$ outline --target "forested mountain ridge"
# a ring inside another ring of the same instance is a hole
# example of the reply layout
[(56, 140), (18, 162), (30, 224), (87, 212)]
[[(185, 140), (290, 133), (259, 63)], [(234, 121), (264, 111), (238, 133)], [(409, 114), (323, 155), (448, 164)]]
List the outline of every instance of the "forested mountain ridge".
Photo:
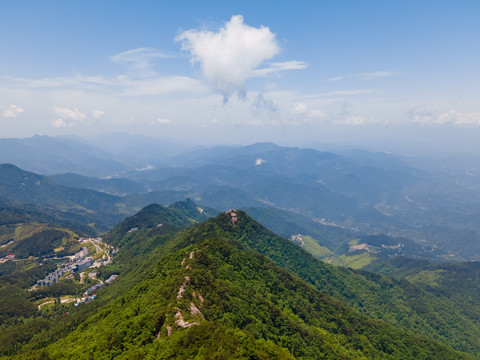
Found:
[(1, 233), (5, 241), (10, 240), (7, 238), (9, 233), (13, 233), (16, 227), (23, 224), (29, 224), (33, 223), (42, 224), (48, 224), (52, 226), (68, 228), (81, 234), (90, 235), (96, 235), (95, 229), (85, 223), (85, 219), (81, 214), (64, 211), (60, 211), (42, 206), (37, 206), (30, 204), (24, 204), (16, 202), (12, 202), (7, 199), (0, 199), (0, 223)]
[(45, 176), (22, 170), (14, 165), (8, 164), (0, 164), (0, 195), (9, 200), (18, 203), (35, 206), (68, 213), (72, 217), (82, 221), (84, 224), (93, 223), (92, 227), (98, 231), (104, 231), (114, 224), (122, 219), (127, 213), (124, 212), (123, 208), (117, 205), (119, 198), (108, 194), (85, 189), (80, 189), (70, 188), (59, 185), (52, 180)]
[(47, 177), (30, 172), (25, 171), (11, 164), (2, 164), (0, 167), (0, 194), (5, 197), (18, 202), (51, 206), (56, 206), (66, 208), (77, 206), (82, 206), (86, 209), (94, 210), (106, 206), (114, 204), (116, 198), (110, 195), (104, 193), (81, 189), (68, 188), (57, 184)]
[[(62, 317), (58, 324), (32, 338), (14, 358), (22, 359), (51, 358), (105, 359), (110, 358), (190, 358), (221, 359), (238, 358), (283, 359), (303, 358), (348, 359), (469, 359), (473, 356), (455, 351), (424, 336), (416, 335), (363, 315), (289, 273), (268, 258), (251, 249), (257, 246), (275, 253), (281, 248), (289, 250), (287, 241), (276, 236), (240, 211), (230, 211), (185, 230), (174, 230), (182, 221), (177, 210), (150, 206), (132, 218), (121, 230), (111, 234), (110, 240), (120, 247), (117, 259), (120, 275), (116, 282), (98, 292), (98, 299), (82, 307), (69, 309), (70, 315)], [(310, 256), (296, 246), (298, 254), (285, 253), (295, 262), (295, 256)], [(139, 224), (138, 230), (122, 232), (134, 223)], [(280, 248), (271, 245), (280, 241)]]
[[(156, 203), (169, 204), (186, 198), (185, 194), (167, 192), (152, 192), (144, 194), (131, 194), (127, 196), (117, 196), (98, 191), (75, 187), (60, 185), (49, 177), (25, 171), (12, 164), (0, 164), (0, 199), (19, 208), (41, 209), (36, 212), (49, 213), (56, 218), (68, 220), (84, 228), (89, 227), (85, 231), (98, 234), (109, 230), (126, 217), (133, 214), (149, 204)], [(204, 215), (208, 213), (213, 216), (213, 213), (206, 211)]]
[(168, 228), (171, 230), (185, 228), (189, 226), (206, 220), (218, 212), (210, 208), (201, 207), (196, 204), (190, 199), (173, 203), (167, 207), (162, 206), (158, 204), (151, 204), (144, 208), (134, 215), (127, 218), (122, 221), (110, 231), (104, 235), (105, 240), (117, 246), (123, 242), (125, 235), (136, 231), (153, 229)]
[(134, 289), (102, 310), (70, 335), (47, 349), (54, 357), (88, 358), (93, 353), (98, 359), (114, 357), (129, 359), (133, 357), (178, 358), (216, 358), (220, 359), (254, 357), (262, 359), (317, 358), (344, 358), (427, 359), (432, 357), (447, 359), (468, 359), (468, 355), (455, 352), (440, 344), (364, 317), (293, 277), (264, 257), (238, 249), (235, 245), (220, 239), (210, 239), (175, 252), (156, 265), (148, 279), (137, 284)]
[[(417, 286), (406, 280), (399, 280), (377, 274), (362, 271), (360, 272), (330, 265), (318, 260), (293, 243), (273, 233), (241, 211), (236, 211), (238, 221), (233, 226), (227, 213), (223, 213), (198, 225), (193, 227), (186, 232), (186, 244), (203, 239), (218, 237), (240, 242), (245, 246), (270, 258), (277, 264), (333, 297), (342, 301), (366, 315), (383, 320), (393, 325), (411, 330), (435, 338), (456, 348), (475, 353), (480, 352), (480, 327), (477, 321), (480, 305), (477, 301), (476, 306), (464, 308), (458, 306), (457, 298), (442, 296), (422, 286)], [(452, 322), (456, 327), (451, 327)]]

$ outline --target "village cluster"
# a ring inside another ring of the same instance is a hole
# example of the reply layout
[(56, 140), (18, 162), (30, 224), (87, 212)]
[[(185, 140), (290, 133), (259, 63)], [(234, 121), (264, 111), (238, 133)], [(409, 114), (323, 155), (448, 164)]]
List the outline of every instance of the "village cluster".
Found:
[(77, 306), (84, 303), (87, 304), (93, 300), (94, 300), (96, 296), (94, 292), (99, 289), (105, 285), (108, 285), (112, 283), (118, 276), (119, 275), (111, 275), (106, 281), (105, 279), (105, 283), (99, 283), (94, 285), (86, 290), (83, 295), (81, 299), (79, 299), (75, 305), (76, 306)]
[(37, 281), (37, 285), (42, 286), (50, 286), (55, 283), (59, 281), (60, 277), (69, 272), (75, 272), (80, 271), (93, 265), (94, 261), (92, 257), (88, 257), (89, 251), (86, 247), (82, 247), (84, 248), (73, 256), (73, 261), (67, 263), (62, 267), (50, 273), (43, 279)]
[[(70, 261), (62, 265), (61, 267), (50, 273), (43, 279), (37, 281), (36, 286), (50, 286), (62, 280), (64, 275), (82, 272), (82, 270), (89, 268), (96, 268), (102, 266), (109, 265), (112, 261), (112, 256), (119, 250), (109, 245), (105, 248), (104, 247), (103, 239), (99, 237), (97, 238), (81, 238), (78, 240), (82, 243), (90, 243), (95, 247), (96, 253), (95, 257), (102, 256), (95, 261), (90, 255), (88, 248), (84, 246), (80, 251), (68, 257)], [(75, 305), (86, 304), (95, 299), (95, 291), (113, 282), (119, 275), (112, 275), (104, 282), (98, 279), (100, 282), (92, 286), (85, 291), (81, 298), (77, 298)], [(91, 271), (87, 274), (84, 272), (80, 274), (80, 283), (83, 283), (84, 276), (88, 275), (88, 278), (95, 279), (96, 275), (96, 272)]]

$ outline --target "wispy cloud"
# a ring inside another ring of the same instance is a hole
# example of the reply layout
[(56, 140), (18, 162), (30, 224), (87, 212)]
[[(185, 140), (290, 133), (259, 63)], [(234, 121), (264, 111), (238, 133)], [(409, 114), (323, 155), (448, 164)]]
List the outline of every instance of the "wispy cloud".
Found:
[(53, 78), (31, 79), (24, 78), (2, 77), (6, 80), (10, 82), (15, 86), (21, 87), (25, 89), (35, 89), (58, 88), (79, 88), (92, 89), (95, 87), (111, 85), (113, 81), (100, 76), (88, 76), (77, 75), (69, 77), (57, 77)]
[(24, 110), (24, 109), (12, 104), (8, 109), (4, 111), (3, 116), (5, 118), (15, 118), (25, 111)]
[(184, 76), (170, 76), (168, 77), (158, 77), (142, 80), (125, 78), (119, 81), (119, 89), (121, 89), (118, 95), (127, 96), (137, 96), (160, 95), (172, 93), (188, 93), (203, 92), (207, 90), (198, 80)]
[(206, 91), (206, 87), (202, 85), (200, 81), (186, 76), (170, 76), (164, 77), (156, 75), (146, 78), (133, 78), (125, 75), (121, 75), (114, 78), (106, 78), (98, 76), (80, 76), (38, 79), (8, 78), (14, 87), (36, 90), (51, 89), (59, 89), (63, 90), (68, 89), (81, 90), (90, 92), (108, 93), (114, 96), (134, 96), (157, 95), (182, 92), (188, 93), (201, 92)]
[(254, 75), (259, 76), (264, 76), (273, 73), (277, 73), (281, 71), (290, 70), (297, 70), (304, 69), (308, 67), (308, 65), (306, 62), (298, 61), (288, 61), (284, 62), (278, 62), (269, 64), (270, 66), (264, 68), (258, 69), (254, 71)]
[(245, 83), (247, 79), (256, 76), (263, 76), (267, 74), (292, 69), (301, 69), (307, 66), (305, 62), (293, 61), (273, 63), (263, 69), (257, 69), (261, 64), (279, 53), (280, 49), (275, 38), (275, 34), (271, 32), (269, 28), (264, 26), (257, 28), (246, 25), (241, 15), (236, 15), (216, 32), (204, 30), (189, 30), (182, 33), (175, 39), (182, 43), (182, 49), (190, 53), (192, 63), (200, 63), (204, 75), (224, 97), (225, 102), (233, 94), (242, 96), (246, 95)]
[(304, 96), (307, 98), (318, 98), (329, 97), (350, 96), (354, 96), (374, 93), (375, 91), (368, 89), (357, 89), (353, 90), (340, 90), (322, 93), (312, 94)]
[(390, 76), (397, 75), (398, 73), (390, 71), (375, 71), (373, 72), (357, 73), (338, 76), (327, 79), (325, 80), (330, 82), (334, 81), (338, 81), (350, 78), (351, 79), (359, 80), (364, 81), (368, 81), (380, 78), (388, 77)]
[(417, 123), (429, 125), (444, 125), (448, 124), (453, 125), (480, 125), (480, 112), (474, 112), (468, 113), (460, 112), (454, 109), (451, 109), (445, 112), (440, 112), (429, 110), (422, 106), (417, 106), (408, 111), (407, 113), (411, 121)]
[(143, 47), (130, 50), (111, 56), (110, 59), (114, 62), (120, 64), (124, 64), (138, 70), (149, 70), (153, 62), (159, 59), (163, 59), (172, 57), (161, 52), (153, 48)]

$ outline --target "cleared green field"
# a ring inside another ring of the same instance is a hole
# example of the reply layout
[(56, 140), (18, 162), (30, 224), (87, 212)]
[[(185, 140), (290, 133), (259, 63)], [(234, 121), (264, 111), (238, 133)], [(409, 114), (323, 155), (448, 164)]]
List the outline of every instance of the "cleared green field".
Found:
[(313, 238), (310, 236), (306, 235), (302, 237), (305, 244), (302, 247), (308, 252), (314, 256), (320, 258), (324, 258), (333, 255), (333, 252), (331, 251), (326, 247), (319, 245), (317, 241)]
[(351, 268), (354, 269), (361, 269), (368, 265), (373, 261), (377, 259), (374, 256), (367, 252), (365, 252), (360, 254), (351, 256), (343, 255), (330, 258), (329, 263), (333, 265)]

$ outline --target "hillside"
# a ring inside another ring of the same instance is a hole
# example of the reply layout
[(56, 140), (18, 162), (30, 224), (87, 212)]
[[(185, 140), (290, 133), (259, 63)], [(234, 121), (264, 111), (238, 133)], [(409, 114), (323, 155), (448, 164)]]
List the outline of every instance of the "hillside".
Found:
[(480, 304), (474, 299), (475, 306), (459, 307), (458, 297), (442, 296), (424, 287), (416, 286), (409, 281), (399, 280), (373, 273), (355, 271), (336, 267), (319, 261), (295, 244), (276, 235), (252, 219), (242, 211), (237, 211), (238, 221), (236, 226), (232, 226), (227, 215), (222, 214), (201, 224), (187, 232), (187, 241), (217, 237), (240, 241), (245, 246), (268, 257), (277, 264), (333, 297), (342, 301), (365, 315), (386, 321), (390, 324), (432, 337), (461, 350), (476, 353), (480, 352), (480, 327), (477, 321)]
[(29, 204), (23, 204), (16, 202), (9, 201), (8, 199), (0, 199), (0, 217), (1, 241), (6, 241), (8, 236), (14, 233), (16, 227), (25, 224), (36, 223), (68, 228), (76, 232), (88, 235), (95, 235), (95, 229), (85, 223), (87, 219), (80, 214), (66, 211), (61, 211), (50, 208), (37, 206)]
[[(128, 180), (112, 179), (110, 181), (83, 177), (76, 175), (67, 175), (53, 178), (26, 171), (10, 164), (0, 164), (0, 198), (3, 202), (14, 203), (17, 208), (24, 208), (37, 209), (36, 212), (47, 213), (52, 217), (64, 222), (69, 221), (71, 226), (80, 227), (86, 232), (100, 233), (109, 230), (125, 217), (133, 214), (148, 205), (154, 203), (165, 205), (188, 198), (189, 193), (184, 192), (168, 191), (149, 192), (142, 194), (130, 194), (126, 196), (117, 196), (106, 193), (106, 189), (102, 188), (103, 192), (83, 188), (78, 182), (75, 188), (61, 185), (52, 179), (72, 178), (76, 181), (87, 179), (85, 186), (89, 184), (96, 184), (100, 186), (112, 186), (109, 191), (121, 191), (121, 187), (125, 186), (131, 190), (131, 186), (139, 187)], [(208, 207), (205, 214), (213, 214)]]
[(122, 219), (126, 212), (118, 204), (120, 198), (103, 193), (85, 189), (80, 189), (70, 188), (59, 185), (55, 182), (47, 177), (23, 170), (11, 164), (2, 164), (0, 167), (0, 195), (10, 201), (23, 204), (65, 212), (65, 216), (75, 218), (85, 224), (90, 224), (94, 230), (100, 231), (104, 231)]
[(125, 239), (125, 235), (137, 232), (143, 230), (163, 230), (167, 227), (170, 231), (186, 227), (206, 220), (218, 212), (210, 208), (201, 207), (195, 204), (190, 198), (182, 201), (178, 201), (166, 207), (156, 204), (152, 204), (144, 208), (134, 215), (123, 220), (104, 236), (106, 240), (115, 245), (120, 245)]
[(81, 328), (47, 349), (52, 356), (86, 358), (95, 354), (100, 358), (114, 357), (129, 359), (133, 357), (178, 358), (242, 358), (246, 357), (269, 358), (382, 358), (389, 359), (468, 358), (426, 338), (416, 336), (364, 317), (293, 277), (264, 257), (244, 251), (220, 238), (204, 241), (171, 254), (155, 267), (148, 280), (140, 282), (132, 290), (85, 322)]
[[(274, 241), (283, 245), (290, 243), (274, 235), (243, 213), (222, 214), (186, 230), (172, 230), (183, 221), (175, 209), (186, 204), (178, 204), (170, 209), (150, 206), (132, 218), (140, 225), (137, 231), (112, 234), (111, 240), (120, 245), (117, 261), (121, 271), (118, 280), (110, 286), (98, 291), (98, 298), (90, 304), (76, 308), (68, 307), (69, 315), (50, 315), (52, 320), (59, 317), (55, 324), (37, 324), (43, 331), (26, 342), (20, 353), (13, 358), (30, 359), (50, 357), (87, 359), (93, 357), (100, 359), (114, 358), (216, 358), (220, 359), (239, 358), (278, 359), (310, 358), (343, 359), (468, 359), (473, 357), (453, 350), (424, 336), (419, 336), (366, 316), (292, 275), (268, 258), (252, 250), (253, 240), (275, 251)], [(10, 329), (2, 335), (4, 340), (14, 330)], [(165, 221), (164, 226), (150, 226), (160, 221)], [(296, 255), (286, 253), (293, 261)], [(310, 256), (299, 249), (303, 256)]]
[[(123, 221), (104, 237), (107, 242), (119, 249), (111, 266), (97, 270), (104, 280), (111, 274), (120, 274), (119, 279), (110, 287), (99, 290), (97, 300), (76, 310), (70, 305), (57, 306), (54, 311), (36, 313), (31, 304), (30, 295), (15, 284), (21, 279), (24, 288), (51, 270), (52, 262), (33, 267), (25, 262), (21, 268), (3, 264), (0, 268), (6, 276), (0, 291), (16, 293), (24, 307), (12, 312), (12, 303), (0, 304), (0, 313), (10, 319), (5, 325), (0, 353), (13, 355), (18, 350), (15, 338), (23, 338), (19, 358), (34, 358), (41, 353), (58, 354), (68, 345), (72, 356), (77, 357), (77, 348), (87, 348), (94, 352), (100, 349), (110, 356), (124, 354), (130, 356), (168, 356), (179, 343), (196, 345), (184, 346), (187, 354), (199, 354), (219, 346), (219, 332), (233, 335), (224, 342), (234, 343), (247, 341), (249, 350), (258, 355), (266, 352), (265, 358), (316, 357), (318, 349), (337, 357), (398, 358), (400, 353), (409, 358), (463, 358), (460, 354), (451, 352), (446, 346), (477, 356), (480, 352), (480, 334), (478, 293), (467, 289), (469, 281), (446, 292), (448, 281), (440, 289), (431, 280), (438, 280), (442, 269), (425, 267), (419, 274), (415, 274), (412, 265), (404, 267), (403, 276), (398, 278), (335, 267), (318, 260), (297, 245), (273, 233), (242, 211), (228, 211), (209, 219), (214, 210), (201, 207), (189, 199), (169, 206), (151, 205)], [(196, 294), (202, 294), (205, 304), (191, 293), (186, 304), (176, 298), (185, 276), (191, 278), (184, 285), (185, 292), (191, 284)], [(66, 283), (55, 293), (72, 296), (82, 288), (78, 285)], [(198, 326), (187, 326), (176, 334), (174, 325), (179, 318), (176, 307), (183, 310), (180, 324), (199, 322)], [(389, 240), (378, 236), (365, 238), (371, 242)], [(238, 347), (230, 352), (218, 356), (237, 356)], [(454, 271), (446, 278), (452, 285), (455, 280)], [(296, 338), (297, 346), (290, 341), (292, 337)], [(207, 344), (205, 350), (197, 341)], [(192, 272), (194, 264), (200, 270)], [(466, 294), (468, 301), (461, 301)]]

